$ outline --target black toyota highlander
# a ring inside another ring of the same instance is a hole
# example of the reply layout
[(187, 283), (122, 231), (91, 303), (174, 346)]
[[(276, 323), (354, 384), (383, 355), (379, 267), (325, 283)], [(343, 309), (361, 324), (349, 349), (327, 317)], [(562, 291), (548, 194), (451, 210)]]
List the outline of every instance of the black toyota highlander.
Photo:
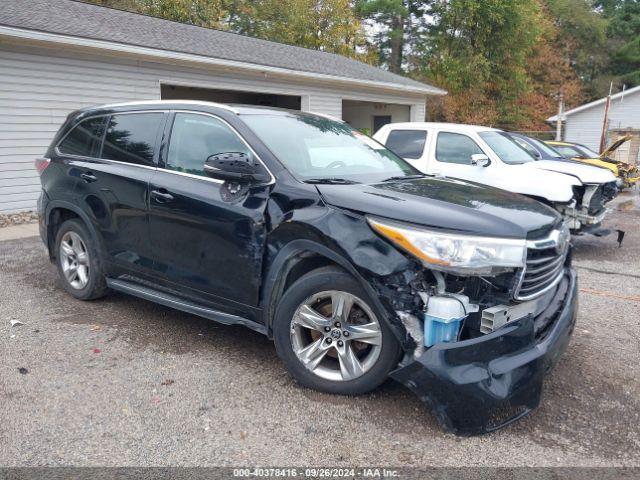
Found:
[(528, 198), (474, 183), (423, 174), (378, 143), (339, 120), (298, 111), (186, 101), (160, 101), (99, 106), (70, 113), (44, 157), (35, 161), (43, 183), (39, 206), (41, 236), (69, 294), (81, 300), (94, 300), (114, 289), (225, 324), (240, 324), (271, 337), (286, 369), (301, 385), (326, 392), (353, 395), (371, 391), (390, 377), (409, 387), (427, 404), (444, 427), (463, 436), (491, 431), (524, 416), (539, 404), (543, 377), (565, 349), (576, 321), (577, 301), (576, 273), (570, 268), (569, 233), (554, 210)]

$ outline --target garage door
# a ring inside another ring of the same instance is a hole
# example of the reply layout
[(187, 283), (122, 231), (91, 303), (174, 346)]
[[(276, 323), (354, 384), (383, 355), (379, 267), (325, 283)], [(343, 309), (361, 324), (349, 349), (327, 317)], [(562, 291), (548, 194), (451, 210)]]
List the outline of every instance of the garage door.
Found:
[(288, 95), (272, 94), (257, 92), (222, 90), (180, 86), (164, 84), (161, 87), (161, 98), (164, 100), (197, 100), (224, 103), (245, 104), (284, 108), (297, 110), (301, 110), (301, 97)]

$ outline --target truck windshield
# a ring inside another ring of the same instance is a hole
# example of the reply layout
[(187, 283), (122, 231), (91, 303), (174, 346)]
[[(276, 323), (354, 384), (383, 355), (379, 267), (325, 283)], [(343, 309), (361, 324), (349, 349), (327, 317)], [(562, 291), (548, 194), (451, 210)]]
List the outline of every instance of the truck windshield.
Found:
[(535, 158), (503, 132), (493, 131), (487, 131), (479, 133), (480, 136), (504, 163), (511, 164), (520, 164), (536, 160)]
[(543, 142), (534, 138), (528, 137), (527, 140), (541, 151), (547, 154), (547, 156), (560, 159), (564, 157), (561, 154), (552, 148), (548, 146)]
[(567, 158), (571, 158), (575, 157), (584, 156), (583, 154), (573, 147), (569, 146), (561, 145), (554, 145), (554, 147), (563, 157)]
[(582, 145), (575, 145), (576, 150), (577, 150), (586, 158), (598, 158), (600, 155), (587, 147), (586, 147)]
[(346, 184), (351, 183), (374, 183), (393, 178), (415, 177), (420, 174), (415, 168), (374, 140), (352, 128), (348, 124), (315, 115), (290, 113), (291, 114), (249, 114), (241, 116), (245, 122), (293, 175), (300, 180), (309, 182)]

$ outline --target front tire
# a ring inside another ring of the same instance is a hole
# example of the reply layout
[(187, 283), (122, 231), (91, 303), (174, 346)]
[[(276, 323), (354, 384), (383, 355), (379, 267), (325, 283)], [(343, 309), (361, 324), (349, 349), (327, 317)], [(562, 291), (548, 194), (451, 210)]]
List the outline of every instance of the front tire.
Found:
[(99, 298), (105, 295), (107, 291), (106, 280), (101, 265), (99, 254), (86, 227), (80, 220), (71, 219), (64, 222), (60, 227), (56, 235), (55, 247), (57, 268), (65, 290), (74, 297), (81, 300), (91, 300)]
[(273, 328), (276, 351), (295, 380), (304, 386), (325, 392), (352, 395), (362, 394), (375, 389), (387, 379), (389, 373), (397, 364), (400, 352), (399, 344), (361, 285), (348, 273), (335, 267), (325, 267), (308, 273), (295, 282), (284, 294), (277, 307)]

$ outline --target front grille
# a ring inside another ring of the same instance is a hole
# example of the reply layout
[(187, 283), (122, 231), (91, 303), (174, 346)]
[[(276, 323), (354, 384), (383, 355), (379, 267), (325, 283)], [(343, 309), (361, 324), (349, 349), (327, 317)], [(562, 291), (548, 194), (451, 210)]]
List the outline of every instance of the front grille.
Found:
[(516, 288), (514, 297), (518, 300), (530, 300), (545, 292), (558, 282), (561, 278), (568, 251), (569, 235), (567, 229), (556, 230), (546, 239), (528, 242), (527, 255), (525, 267), (520, 273), (520, 280)]

